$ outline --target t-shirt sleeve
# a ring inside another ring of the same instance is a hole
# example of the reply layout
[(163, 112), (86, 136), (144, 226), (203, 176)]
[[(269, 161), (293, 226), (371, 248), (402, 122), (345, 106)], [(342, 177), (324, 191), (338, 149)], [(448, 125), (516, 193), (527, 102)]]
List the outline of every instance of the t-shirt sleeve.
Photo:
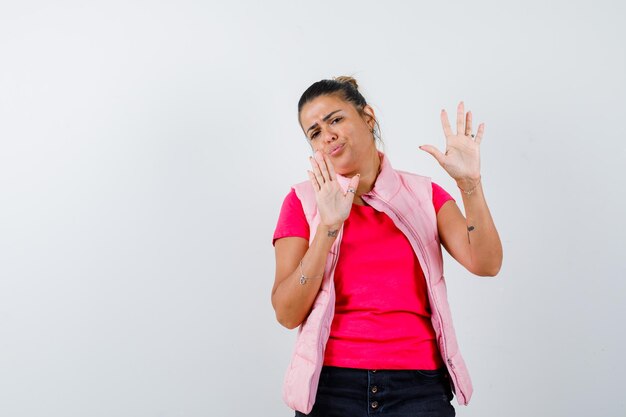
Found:
[(437, 183), (432, 182), (432, 195), (433, 205), (437, 214), (439, 210), (443, 205), (443, 204), (450, 200), (455, 201), (451, 195), (446, 192), (443, 188), (436, 184)]
[(279, 217), (273, 238), (272, 245), (278, 239), (286, 237), (301, 237), (308, 240), (310, 235), (309, 227), (302, 205), (293, 188), (291, 190), (284, 200), (281, 209)]

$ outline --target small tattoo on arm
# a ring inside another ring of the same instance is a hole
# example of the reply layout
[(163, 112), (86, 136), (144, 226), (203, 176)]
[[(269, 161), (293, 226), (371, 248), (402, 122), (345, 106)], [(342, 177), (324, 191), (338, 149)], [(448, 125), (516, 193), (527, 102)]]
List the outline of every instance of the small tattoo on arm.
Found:
[(328, 237), (337, 237), (339, 229), (335, 229), (337, 230), (329, 230), (327, 234)]

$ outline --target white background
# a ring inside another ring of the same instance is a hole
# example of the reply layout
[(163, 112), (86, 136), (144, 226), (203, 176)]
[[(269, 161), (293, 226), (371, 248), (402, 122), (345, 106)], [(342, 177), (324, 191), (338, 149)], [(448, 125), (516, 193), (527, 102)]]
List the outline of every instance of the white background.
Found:
[(620, 1), (474, 1), (470, 2), (280, 1), (261, 2), (153, 1), (4, 1), (0, 4), (0, 416), (77, 416), (292, 416), (279, 394), (296, 333), (277, 324), (269, 299), (275, 271), (271, 238), (280, 206), (291, 184), (306, 179), (308, 148), (296, 119), (296, 101), (310, 83), (336, 75), (354, 75), (380, 118), (387, 153), (394, 167), (430, 176), (462, 202), (453, 181), (419, 145), (429, 143), (445, 148), (438, 115), (442, 107), (453, 113), (459, 99), (487, 126), (481, 150), (484, 190), (504, 244), (504, 265), (497, 279), (476, 278), (446, 257), (446, 276), (459, 339), (476, 388), (470, 407), (457, 407), (458, 416), (625, 416), (624, 296), (626, 292), (624, 166), (626, 158), (625, 99), (626, 95), (625, 6)]

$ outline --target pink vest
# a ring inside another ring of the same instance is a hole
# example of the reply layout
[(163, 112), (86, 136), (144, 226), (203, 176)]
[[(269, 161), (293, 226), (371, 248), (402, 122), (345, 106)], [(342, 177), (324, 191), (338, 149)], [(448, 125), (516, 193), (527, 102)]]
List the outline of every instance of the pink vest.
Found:
[[(394, 170), (385, 156), (381, 153), (381, 169), (373, 190), (361, 197), (373, 208), (388, 215), (399, 230), (406, 235), (422, 267), (427, 285), (432, 314), (432, 322), (437, 338), (440, 351), (451, 377), (458, 403), (462, 405), (468, 405), (473, 389), (465, 363), (459, 351), (452, 321), (443, 273), (443, 262), (437, 227), (436, 215), (432, 202), (432, 186), (429, 178)], [(334, 272), (338, 257), (343, 230), (340, 230), (327, 258), (323, 282), (308, 317), (300, 326), (292, 359), (286, 374), (283, 389), (283, 399), (290, 408), (308, 414), (313, 407), (324, 357), (324, 351), (329, 335), (335, 307)], [(304, 212), (310, 226), (311, 242), (320, 221), (314, 191), (307, 181), (294, 186), (295, 191), (303, 206)], [(338, 175), (338, 181), (345, 190), (350, 179)]]

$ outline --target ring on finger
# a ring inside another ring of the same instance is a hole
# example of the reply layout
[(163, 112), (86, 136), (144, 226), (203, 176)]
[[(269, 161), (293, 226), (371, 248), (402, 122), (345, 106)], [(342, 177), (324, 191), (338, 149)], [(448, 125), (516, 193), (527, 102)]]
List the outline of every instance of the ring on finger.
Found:
[(353, 188), (351, 187), (347, 189), (347, 192), (351, 193), (356, 194), (356, 190)]

